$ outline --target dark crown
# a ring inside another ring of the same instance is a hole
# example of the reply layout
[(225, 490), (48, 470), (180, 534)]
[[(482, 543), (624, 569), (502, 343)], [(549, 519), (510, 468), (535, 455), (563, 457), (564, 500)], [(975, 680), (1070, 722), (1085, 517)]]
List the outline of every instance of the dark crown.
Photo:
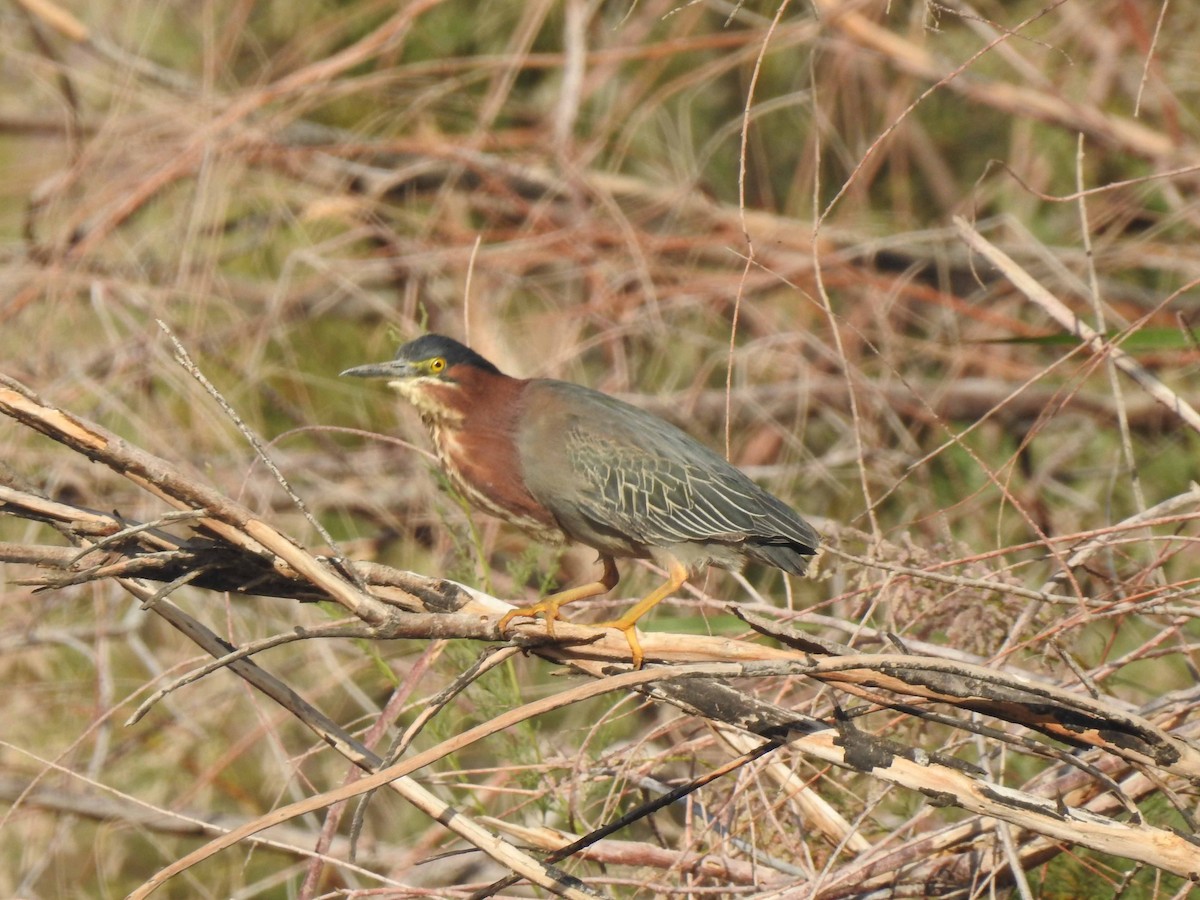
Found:
[(454, 339), (438, 334), (430, 333), (415, 339), (401, 346), (396, 355), (397, 360), (416, 362), (438, 357), (445, 359), (447, 370), (459, 365), (466, 365), (496, 374), (501, 374), (496, 366), (474, 351)]

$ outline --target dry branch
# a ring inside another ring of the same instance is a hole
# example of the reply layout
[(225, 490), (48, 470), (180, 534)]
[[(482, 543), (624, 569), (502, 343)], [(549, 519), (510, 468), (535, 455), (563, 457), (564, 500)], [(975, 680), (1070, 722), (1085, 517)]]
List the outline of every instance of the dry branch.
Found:
[[(960, 77), (962, 72), (935, 58), (933, 54), (871, 21), (846, 0), (820, 0), (818, 5), (829, 24), (854, 42), (883, 56), (897, 69), (962, 94), (971, 101), (1011, 114), (1038, 119), (1074, 133), (1081, 132), (1096, 140), (1154, 160), (1173, 156), (1178, 149), (1171, 137), (1126, 117), (1108, 114), (1090, 105), (1075, 102), (1049, 87), (1038, 88), (972, 77)], [(993, 46), (1024, 30), (1022, 26), (1032, 23), (1064, 1), (1057, 0), (1008, 33), (993, 37)]]
[(1148, 371), (1129, 354), (1093, 329), (1004, 252), (987, 240), (963, 218), (955, 217), (955, 225), (961, 237), (971, 249), (979, 253), (1008, 278), (1022, 293), (1052, 316), (1061, 327), (1078, 337), (1094, 353), (1107, 356), (1150, 396), (1195, 431), (1200, 432), (1200, 413), (1185, 399)]

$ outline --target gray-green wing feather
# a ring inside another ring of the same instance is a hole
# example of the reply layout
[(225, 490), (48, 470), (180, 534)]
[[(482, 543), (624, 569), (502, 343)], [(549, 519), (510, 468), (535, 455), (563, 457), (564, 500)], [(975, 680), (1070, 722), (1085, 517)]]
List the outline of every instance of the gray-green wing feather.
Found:
[(815, 531), (784, 503), (765, 491), (727, 461), (662, 419), (608, 396), (579, 386), (555, 381), (552, 389), (561, 393), (571, 412), (558, 436), (575, 484), (571, 505), (597, 528), (615, 531), (649, 547), (688, 542), (716, 542), (739, 545), (746, 556), (793, 571), (803, 570), (803, 556), (812, 555), (820, 541)]

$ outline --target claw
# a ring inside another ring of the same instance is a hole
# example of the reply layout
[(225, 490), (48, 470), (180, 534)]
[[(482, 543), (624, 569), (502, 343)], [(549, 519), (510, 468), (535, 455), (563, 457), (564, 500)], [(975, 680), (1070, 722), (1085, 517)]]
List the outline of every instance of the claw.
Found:
[(535, 618), (540, 615), (544, 617), (548, 634), (554, 638), (554, 623), (558, 617), (557, 611), (562, 602), (554, 600), (558, 595), (553, 595), (540, 602), (526, 607), (516, 608), (507, 612), (501, 619), (498, 625), (499, 634), (503, 637), (511, 621), (516, 618), (523, 617)]
[(614, 628), (623, 632), (629, 646), (631, 655), (631, 662), (634, 669), (641, 669), (644, 661), (644, 654), (637, 635), (637, 630), (632, 621), (625, 625), (624, 619), (597, 625), (596, 627)]

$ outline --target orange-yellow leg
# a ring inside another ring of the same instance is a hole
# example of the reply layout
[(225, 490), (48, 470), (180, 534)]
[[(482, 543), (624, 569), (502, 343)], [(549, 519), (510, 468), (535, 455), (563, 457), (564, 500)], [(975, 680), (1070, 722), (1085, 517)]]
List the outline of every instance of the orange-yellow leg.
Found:
[(504, 615), (497, 626), (502, 637), (512, 619), (519, 617), (535, 617), (540, 614), (544, 617), (549, 635), (554, 636), (554, 623), (558, 617), (558, 610), (561, 606), (578, 600), (600, 595), (612, 590), (619, 582), (619, 573), (612, 557), (602, 555), (603, 573), (598, 581), (557, 592), (530, 606), (511, 610)]
[(623, 632), (629, 645), (634, 668), (641, 668), (644, 657), (640, 643), (637, 637), (635, 623), (661, 601), (675, 592), (686, 582), (689, 574), (686, 568), (676, 560), (672, 560), (668, 568), (668, 580), (645, 597), (619, 619), (599, 624), (595, 627), (611, 627)]

